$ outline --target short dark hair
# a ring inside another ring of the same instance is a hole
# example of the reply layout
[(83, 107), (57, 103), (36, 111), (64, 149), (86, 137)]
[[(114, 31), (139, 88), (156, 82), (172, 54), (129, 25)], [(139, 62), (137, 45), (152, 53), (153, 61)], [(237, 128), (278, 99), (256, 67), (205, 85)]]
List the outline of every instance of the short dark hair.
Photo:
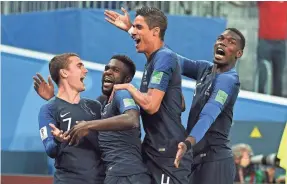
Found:
[(58, 86), (60, 78), (60, 77), (59, 73), (61, 69), (66, 69), (69, 64), (69, 58), (73, 56), (80, 57), (77, 54), (73, 53), (62, 53), (64, 54), (57, 55), (53, 57), (49, 63), (49, 69), (51, 77), (53, 80)]
[(145, 6), (141, 8), (136, 10), (136, 16), (143, 16), (145, 19), (150, 30), (151, 29), (155, 27), (159, 27), (160, 29), (160, 36), (161, 40), (164, 40), (165, 32), (167, 28), (168, 21), (166, 16), (165, 15), (161, 10), (154, 7), (149, 7)]
[(122, 62), (127, 66), (129, 70), (129, 73), (133, 79), (134, 76), (136, 71), (136, 67), (134, 63), (128, 56), (124, 55), (115, 55), (110, 59), (116, 59)]
[(241, 49), (244, 50), (245, 46), (245, 37), (244, 36), (238, 29), (234, 28), (228, 28), (225, 30), (229, 30), (237, 34), (240, 38), (241, 45)]

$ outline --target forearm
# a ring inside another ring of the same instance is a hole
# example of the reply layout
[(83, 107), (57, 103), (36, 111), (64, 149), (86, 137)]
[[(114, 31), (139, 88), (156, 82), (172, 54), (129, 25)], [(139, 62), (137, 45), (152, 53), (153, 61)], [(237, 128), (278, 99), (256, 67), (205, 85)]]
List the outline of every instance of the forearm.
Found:
[(45, 150), (46, 152), (49, 157), (54, 158), (57, 156), (58, 148), (58, 146), (56, 140), (53, 139), (55, 138), (48, 138), (48, 140), (44, 142)]
[(149, 113), (151, 113), (152, 112), (154, 108), (153, 109), (152, 96), (147, 95), (146, 93), (142, 93), (139, 91), (133, 86), (129, 85), (128, 89), (127, 90), (129, 91), (133, 98), (136, 103), (143, 109)]
[(204, 136), (205, 134), (208, 130), (213, 122), (213, 120), (209, 117), (204, 117), (198, 121), (192, 130), (190, 136), (192, 136), (194, 138), (195, 144), (199, 142)]
[(128, 114), (124, 114), (116, 116), (110, 118), (104, 119), (99, 120), (87, 121), (88, 125), (87, 126), (89, 130), (106, 131), (114, 131), (127, 130), (139, 127), (139, 116), (136, 117)]

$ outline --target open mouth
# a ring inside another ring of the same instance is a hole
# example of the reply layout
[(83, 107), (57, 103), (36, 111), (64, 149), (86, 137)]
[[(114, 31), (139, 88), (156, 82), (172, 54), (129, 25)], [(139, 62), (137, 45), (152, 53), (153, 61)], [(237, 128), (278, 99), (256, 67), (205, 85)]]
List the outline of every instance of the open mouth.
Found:
[(136, 46), (140, 43), (141, 40), (138, 38), (134, 38), (134, 39)]
[(82, 77), (81, 76), (80, 80), (83, 84), (85, 77), (86, 76)]
[(222, 48), (218, 47), (217, 48), (215, 52), (215, 58), (217, 59), (221, 59), (225, 56), (225, 52)]
[(104, 77), (103, 84), (104, 87), (110, 87), (114, 84), (114, 80), (110, 77)]

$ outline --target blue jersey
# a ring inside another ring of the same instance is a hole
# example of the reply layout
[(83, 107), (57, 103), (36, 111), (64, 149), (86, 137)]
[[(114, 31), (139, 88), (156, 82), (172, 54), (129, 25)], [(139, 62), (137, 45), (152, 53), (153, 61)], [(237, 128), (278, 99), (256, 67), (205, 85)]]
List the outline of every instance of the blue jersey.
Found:
[[(127, 176), (147, 172), (146, 166), (142, 163), (140, 132), (140, 128), (133, 128), (135, 129), (120, 131), (100, 131), (99, 135), (99, 139), (100, 147), (102, 154), (102, 158), (105, 164), (106, 168), (106, 175), (119, 176)], [(138, 107), (135, 103), (129, 92), (126, 90), (119, 90), (115, 92), (113, 100), (109, 103), (105, 105), (102, 111), (102, 119), (108, 118), (119, 115), (123, 114), (129, 110), (134, 110), (139, 111)]]
[(76, 121), (84, 120), (87, 121), (100, 119), (101, 106), (98, 102), (82, 98), (78, 104), (71, 104), (57, 97), (41, 107), (39, 115), (39, 129), (41, 138), (45, 147), (46, 152), (51, 158), (55, 158), (55, 166), (56, 170), (54, 178), (55, 182), (77, 183), (78, 182), (84, 183), (99, 184), (103, 183), (104, 175), (104, 170), (100, 155), (98, 143), (98, 132), (91, 132), (88, 136), (81, 139), (77, 146), (69, 146), (68, 143), (61, 143), (56, 140), (51, 133), (50, 123), (54, 124), (59, 130), (67, 131), (73, 127)]
[(239, 92), (240, 84), (238, 74), (234, 69), (221, 73), (212, 72), (213, 63), (206, 61), (195, 61), (180, 57), (180, 59), (182, 74), (196, 80), (196, 87), (188, 122), (187, 133), (196, 138), (197, 143), (194, 147), (194, 156), (201, 155), (203, 161), (214, 160), (231, 157), (232, 155), (231, 150), (228, 145), (229, 141), (228, 137), (232, 123), (233, 117), (233, 108)]
[(145, 69), (141, 83), (140, 91), (143, 93), (147, 93), (148, 89), (157, 89), (166, 92), (164, 96), (159, 109), (155, 114), (151, 115), (141, 109), (141, 113), (144, 129), (146, 133), (143, 143), (143, 151), (148, 152), (154, 155), (158, 156), (175, 157), (177, 150), (178, 143), (185, 140), (186, 136), (185, 130), (181, 122), (182, 104), (182, 97), (181, 80), (180, 67), (178, 63), (177, 55), (172, 51), (166, 47), (162, 47), (151, 55), (149, 60), (145, 67)]

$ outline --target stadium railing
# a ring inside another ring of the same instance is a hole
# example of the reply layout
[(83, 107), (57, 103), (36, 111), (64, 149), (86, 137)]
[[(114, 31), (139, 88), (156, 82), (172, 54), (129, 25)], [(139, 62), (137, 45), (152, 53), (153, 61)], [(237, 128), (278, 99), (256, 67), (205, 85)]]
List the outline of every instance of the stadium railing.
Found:
[(257, 69), (255, 73), (254, 88), (254, 90), (255, 92), (259, 92), (259, 82), (260, 72), (260, 67), (264, 67), (265, 67), (267, 73), (266, 74), (267, 79), (265, 83), (264, 93), (267, 94), (271, 95), (272, 94), (273, 82), (272, 63), (267, 60), (263, 60), (261, 61), (262, 65), (259, 65), (261, 66), (257, 68)]

